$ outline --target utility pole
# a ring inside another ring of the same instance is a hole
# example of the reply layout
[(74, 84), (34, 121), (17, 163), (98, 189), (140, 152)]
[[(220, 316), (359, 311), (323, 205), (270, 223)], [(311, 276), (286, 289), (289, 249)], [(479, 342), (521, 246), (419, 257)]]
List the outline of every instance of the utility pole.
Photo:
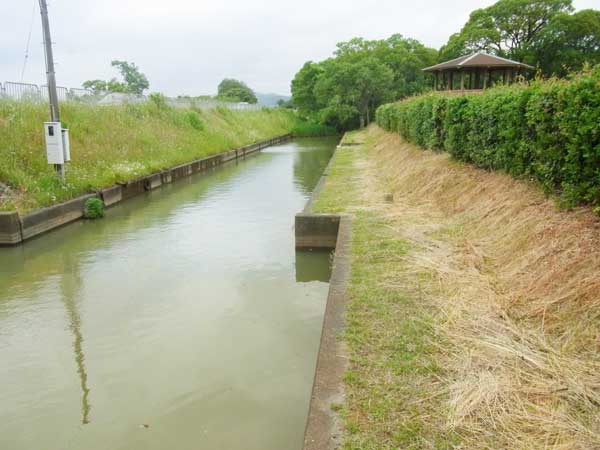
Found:
[[(47, 4), (46, 0), (39, 0), (42, 23), (46, 65), (47, 73), (47, 84), (49, 100), (50, 116), (52, 122), (60, 122), (60, 114), (56, 84), (53, 53), (51, 36), (49, 22)], [(63, 178), (65, 174), (64, 168), (64, 164), (55, 164), (55, 168), (58, 174)]]

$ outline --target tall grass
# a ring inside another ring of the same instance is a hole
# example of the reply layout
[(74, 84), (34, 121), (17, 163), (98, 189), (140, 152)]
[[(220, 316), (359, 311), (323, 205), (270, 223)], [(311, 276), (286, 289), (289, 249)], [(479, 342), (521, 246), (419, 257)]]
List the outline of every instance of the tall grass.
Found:
[(292, 134), (297, 137), (313, 137), (332, 136), (338, 134), (337, 130), (333, 127), (326, 125), (318, 123), (305, 121), (298, 121), (294, 126), (292, 130)]
[(68, 163), (66, 180), (63, 184), (55, 175), (52, 167), (47, 164), (42, 124), (49, 116), (45, 105), (1, 100), (0, 105), (0, 181), (10, 187), (11, 195), (0, 203), (0, 210), (18, 210), (22, 212), (69, 199), (77, 195), (140, 176), (188, 161), (275, 136), (290, 133), (298, 121), (293, 112), (281, 109), (250, 111), (234, 111), (223, 108), (211, 110), (188, 110), (174, 109), (159, 101), (150, 101), (144, 104), (111, 106), (97, 106), (74, 103), (63, 103), (61, 113), (63, 125), (70, 129), (72, 163)]

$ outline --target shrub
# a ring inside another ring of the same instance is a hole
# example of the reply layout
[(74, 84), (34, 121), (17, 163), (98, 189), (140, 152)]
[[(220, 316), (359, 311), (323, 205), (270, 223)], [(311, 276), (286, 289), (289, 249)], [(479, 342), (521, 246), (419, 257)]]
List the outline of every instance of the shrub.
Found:
[(198, 131), (203, 131), (205, 127), (204, 123), (197, 112), (193, 111), (190, 111), (186, 113), (186, 118), (188, 122), (192, 128)]
[(104, 217), (104, 205), (102, 201), (98, 198), (94, 197), (95, 198), (90, 198), (85, 202), (84, 207), (84, 217), (87, 219), (96, 219)]
[(386, 130), (398, 132), (407, 140), (427, 148), (446, 151), (458, 159), (489, 170), (502, 170), (514, 176), (524, 176), (538, 180), (546, 190), (559, 194), (566, 205), (586, 203), (596, 206), (600, 206), (600, 65), (594, 69), (573, 76), (567, 80), (535, 81), (527, 85), (502, 86), (488, 90), (481, 94), (469, 94), (452, 96), (442, 93), (435, 93), (408, 99), (398, 103), (383, 105), (377, 111), (377, 123)]
[(337, 130), (333, 127), (318, 123), (309, 121), (297, 120), (292, 129), (291, 132), (292, 135), (298, 137), (309, 137), (330, 136), (338, 134)]

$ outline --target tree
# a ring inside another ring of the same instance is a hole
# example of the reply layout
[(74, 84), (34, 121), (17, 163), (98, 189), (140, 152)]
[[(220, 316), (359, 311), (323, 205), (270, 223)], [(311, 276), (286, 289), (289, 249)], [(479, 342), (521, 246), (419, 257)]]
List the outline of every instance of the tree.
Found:
[(125, 92), (141, 95), (143, 91), (149, 88), (149, 83), (147, 78), (134, 63), (129, 63), (124, 61), (115, 60), (111, 62), (112, 67), (116, 67), (119, 71), (124, 81), (127, 91)]
[(380, 104), (390, 99), (389, 93), (391, 92), (394, 79), (394, 73), (389, 67), (374, 57), (362, 59), (348, 68), (349, 77), (346, 81), (349, 85), (340, 88), (346, 89), (346, 96), (350, 105), (354, 106), (358, 110), (361, 128), (370, 123), (371, 119), (371, 111), (375, 109)]
[(338, 44), (333, 58), (317, 63), (310, 61), (304, 64), (291, 83), (293, 102), (301, 115), (344, 130), (369, 123), (374, 111), (382, 102), (399, 99), (421, 92), (427, 88), (427, 83), (421, 68), (435, 64), (438, 51), (426, 47), (418, 41), (396, 34), (385, 40), (368, 40), (356, 38)]
[(588, 9), (580, 11), (571, 15), (564, 13), (556, 16), (538, 37), (535, 43), (535, 57), (543, 73), (550, 75), (565, 76), (571, 71), (581, 70), (586, 63), (593, 64), (600, 64), (600, 11)]
[(323, 72), (322, 64), (307, 61), (295, 76), (291, 83), (292, 97), (292, 103), (298, 108), (300, 115), (308, 116), (319, 110), (319, 106), (314, 89), (317, 82), (320, 76)]
[(256, 96), (252, 89), (247, 86), (244, 82), (233, 79), (224, 79), (219, 85), (217, 98), (227, 101), (241, 102), (245, 102), (253, 104), (256, 104), (258, 101)]
[(294, 105), (291, 99), (287, 100), (283, 99), (279, 99), (277, 102), (277, 106), (280, 108), (289, 109), (294, 109)]
[(573, 12), (572, 0), (499, 0), (498, 2), (486, 8), (476, 10), (471, 13), (469, 20), (459, 33), (452, 35), (448, 42), (440, 51), (440, 59), (444, 60), (454, 58), (475, 51), (483, 51), (500, 56), (531, 63), (535, 63), (532, 56), (532, 47), (538, 37), (557, 15)]
[(143, 94), (144, 90), (149, 89), (149, 82), (145, 75), (141, 73), (135, 64), (116, 60), (111, 63), (112, 67), (117, 67), (124, 81), (118, 81), (115, 77), (107, 81), (97, 79), (85, 81), (82, 85), (84, 88), (93, 90), (95, 92), (107, 92), (130, 93), (139, 95)]

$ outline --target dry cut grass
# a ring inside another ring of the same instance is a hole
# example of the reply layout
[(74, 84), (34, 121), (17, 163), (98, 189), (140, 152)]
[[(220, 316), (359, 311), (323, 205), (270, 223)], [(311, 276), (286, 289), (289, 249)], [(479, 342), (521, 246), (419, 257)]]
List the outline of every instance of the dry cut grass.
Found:
[(423, 150), (403, 141), (399, 136), (374, 127), (345, 139), (365, 145), (338, 149), (323, 191), (315, 205), (317, 210), (349, 213), (354, 216), (352, 273), (346, 339), (350, 353), (351, 367), (345, 378), (347, 397), (341, 411), (346, 421), (345, 450), (384, 449), (600, 449), (600, 223), (589, 209), (561, 210), (534, 185), (499, 173), (488, 173), (450, 159), (448, 155)]
[(365, 196), (379, 199), (383, 189), (394, 193), (394, 205), (380, 207), (399, 235), (409, 243), (411, 250), (405, 259), (435, 312), (435, 334), (445, 338), (430, 340), (437, 347), (443, 374), (433, 393), (445, 398), (446, 426), (460, 435), (460, 448), (511, 449), (600, 449), (600, 222), (589, 210), (561, 211), (533, 185), (502, 174), (485, 172), (453, 161), (446, 155), (423, 150), (403, 141), (399, 136), (371, 128), (366, 139), (371, 143), (369, 170), (365, 172)]

